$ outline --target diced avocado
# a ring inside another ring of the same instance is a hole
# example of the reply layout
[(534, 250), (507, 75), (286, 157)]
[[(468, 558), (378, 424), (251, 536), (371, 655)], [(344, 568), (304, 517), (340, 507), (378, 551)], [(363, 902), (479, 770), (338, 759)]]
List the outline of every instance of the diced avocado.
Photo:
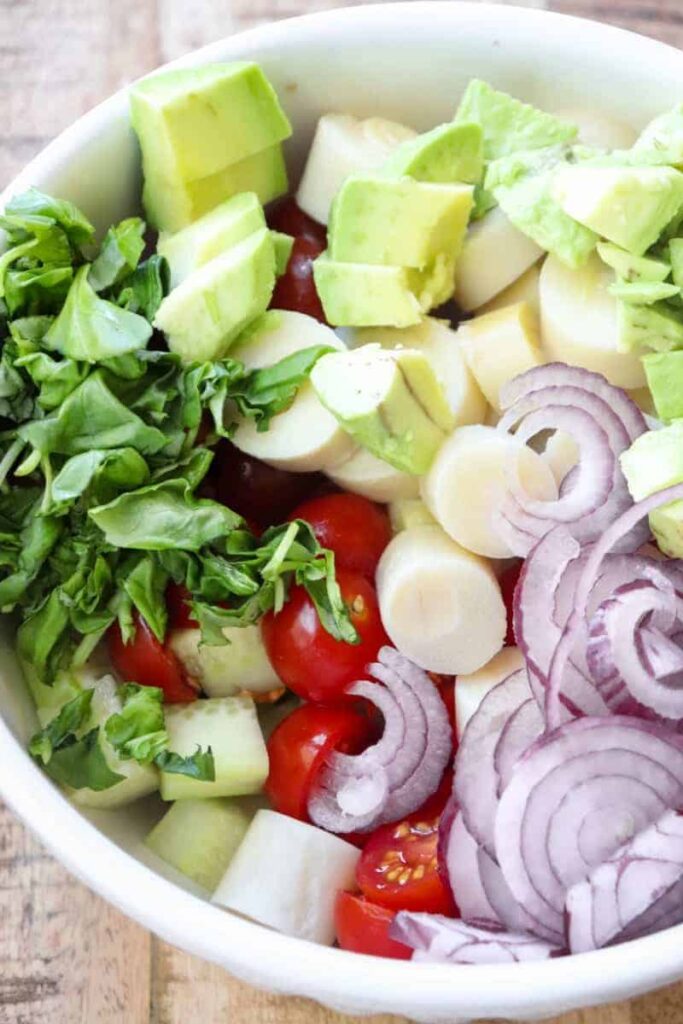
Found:
[(414, 291), (421, 283), (419, 272), (396, 266), (382, 266), (353, 263), (342, 263), (331, 259), (324, 252), (313, 264), (315, 285), (321, 300), (327, 321), (334, 326), (387, 326), (404, 327), (419, 323), (423, 310)]
[(538, 315), (527, 301), (477, 317), (462, 324), (457, 332), (461, 347), (469, 368), (485, 398), (495, 411), (500, 412), (500, 390), (505, 383), (519, 374), (543, 363)]
[(278, 143), (291, 135), (291, 126), (279, 103), (276, 93), (259, 66), (252, 62), (235, 62), (168, 71), (143, 79), (130, 89), (131, 122), (140, 139), (145, 175), (163, 174), (169, 163), (176, 169), (179, 179), (186, 182), (204, 178)]
[(443, 389), (424, 354), (410, 349), (384, 350), (378, 345), (366, 345), (349, 352), (328, 354), (318, 361), (311, 374), (311, 381), (320, 400), (359, 444), (376, 456), (398, 469), (419, 476), (428, 469), (447, 432), (453, 428), (453, 418)]
[(191, 799), (178, 801), (171, 806), (145, 839), (146, 846), (168, 863), (210, 892), (214, 891), (243, 839), (256, 812), (263, 804), (258, 797)]
[[(667, 427), (642, 434), (620, 458), (620, 463), (630, 491), (636, 501), (668, 487), (683, 482), (683, 420), (676, 420)], [(649, 515), (650, 526), (662, 551), (670, 557), (683, 558), (683, 501), (675, 501), (660, 508)]]
[(294, 237), (278, 231), (271, 231), (271, 236), (274, 244), (275, 262), (275, 272), (278, 277), (283, 275), (287, 269), (294, 242)]
[(226, 645), (201, 644), (201, 632), (197, 629), (174, 630), (170, 635), (169, 646), (181, 661), (190, 676), (198, 681), (208, 697), (228, 697), (244, 691), (257, 692), (268, 692), (281, 687), (281, 683), (268, 658), (261, 634), (260, 623), (244, 627), (225, 627), (223, 633), (228, 641)]
[(261, 229), (195, 271), (166, 297), (159, 308), (154, 324), (166, 334), (169, 348), (187, 361), (217, 360), (223, 357), (242, 330), (267, 308), (275, 284), (275, 257), (272, 237), (268, 229)]
[(619, 280), (607, 286), (610, 294), (626, 303), (642, 305), (649, 305), (672, 297), (681, 293), (675, 284), (666, 282), (648, 281), (623, 281)]
[(649, 517), (649, 524), (660, 550), (668, 557), (680, 559), (683, 555), (683, 500), (678, 500), (652, 512)]
[(683, 205), (683, 174), (669, 167), (601, 167), (575, 166), (562, 168), (555, 177), (552, 194), (566, 213), (585, 226), (637, 256), (642, 256), (657, 240), (663, 230)]
[(640, 158), (645, 158), (650, 155), (656, 156), (662, 163), (676, 165), (683, 165), (683, 103), (676, 105), (672, 110), (658, 116), (646, 126), (634, 145), (632, 152)]
[(664, 352), (683, 347), (683, 313), (664, 303), (656, 303), (652, 305), (639, 305), (618, 301), (618, 349), (623, 352), (638, 351), (649, 348), (659, 352)]
[(443, 183), (463, 182), (477, 185), (481, 181), (483, 173), (483, 137), (480, 125), (475, 123), (451, 123), (439, 126), (400, 145), (382, 166), (381, 172), (390, 176), (408, 176), (422, 182)]
[(427, 525), (436, 525), (436, 521), (427, 507), (421, 499), (402, 498), (390, 502), (388, 508), (391, 525), (394, 533), (398, 533), (414, 526)]
[(651, 353), (643, 357), (642, 361), (651, 395), (653, 400), (657, 417), (665, 422), (676, 419), (683, 419), (683, 351), (672, 351), (663, 353)]
[(472, 206), (472, 186), (423, 183), (407, 178), (395, 180), (370, 175), (349, 177), (344, 183), (333, 204), (329, 228), (329, 257), (336, 261), (425, 269), (441, 252), (454, 257), (461, 247)]
[(206, 177), (190, 182), (184, 182), (170, 165), (155, 175), (146, 174), (143, 189), (143, 202), (149, 223), (161, 231), (175, 232), (185, 227), (230, 197), (248, 191), (254, 193), (263, 206), (287, 192), (288, 187), (287, 172), (281, 147), (278, 143)]
[(170, 750), (184, 756), (194, 754), (198, 746), (211, 749), (214, 757), (215, 781), (193, 779), (185, 775), (161, 772), (161, 798), (168, 801), (199, 798), (247, 795), (260, 791), (268, 773), (268, 756), (252, 698), (243, 696), (199, 700), (187, 705), (168, 705), (165, 716)]
[(543, 249), (554, 254), (574, 270), (585, 264), (598, 240), (597, 235), (563, 211), (552, 195), (553, 181), (566, 155), (564, 148), (556, 147), (552, 149), (522, 152), (497, 160), (489, 165), (485, 183), (510, 221)]
[(608, 242), (598, 242), (597, 251), (602, 261), (612, 268), (620, 279), (625, 282), (645, 281), (652, 282), (664, 282), (671, 272), (672, 268), (670, 264), (663, 260), (646, 257), (635, 256), (615, 244)]
[(460, 103), (456, 116), (456, 122), (474, 122), (480, 124), (483, 131), (484, 157), (488, 161), (522, 150), (530, 150), (573, 141), (578, 136), (578, 128), (493, 88), (484, 81), (473, 79), (469, 83)]
[(677, 287), (683, 291), (683, 238), (672, 238), (669, 242), (669, 251), (671, 263), (672, 278)]
[(263, 210), (256, 195), (252, 192), (245, 192), (227, 199), (189, 226), (173, 234), (162, 233), (157, 246), (159, 254), (166, 258), (170, 269), (171, 288), (175, 288), (194, 271), (256, 231), (266, 226)]

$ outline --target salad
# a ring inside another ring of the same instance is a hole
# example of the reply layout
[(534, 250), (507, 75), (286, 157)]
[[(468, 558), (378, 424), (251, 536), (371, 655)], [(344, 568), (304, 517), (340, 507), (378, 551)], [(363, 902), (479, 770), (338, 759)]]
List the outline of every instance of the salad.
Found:
[(470, 82), (451, 121), (422, 134), (382, 118), (330, 113), (320, 117), (297, 191), (291, 195), (282, 149), (292, 126), (260, 66), (243, 62), (161, 73), (131, 87), (129, 109), (142, 154), (144, 214), (110, 226), (102, 238), (74, 204), (32, 189), (9, 200), (0, 221), (7, 243), (0, 260), (0, 608), (15, 629), (17, 655), (39, 719), (28, 752), (77, 806), (115, 810), (144, 797), (158, 802), (148, 856), (215, 904), (293, 936), (385, 957), (468, 964), (543, 959), (601, 948), (683, 923), (683, 105), (661, 116), (640, 132), (592, 114), (545, 114), (477, 80)]

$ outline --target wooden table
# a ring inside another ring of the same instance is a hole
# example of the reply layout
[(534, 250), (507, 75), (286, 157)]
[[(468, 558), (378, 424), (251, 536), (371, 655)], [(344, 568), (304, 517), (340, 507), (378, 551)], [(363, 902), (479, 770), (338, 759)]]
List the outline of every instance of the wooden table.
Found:
[[(268, 1024), (341, 1024), (349, 1020), (303, 1000), (268, 996), (234, 980), (219, 969), (164, 944), (127, 919), (75, 881), (42, 848), (12, 815), (0, 805), (0, 1024)], [(98, 101), (133, 78), (182, 53), (244, 27), (264, 21), (340, 5), (340, 0), (73, 0), (0, 0), (0, 184), (4, 183), (53, 136)], [(683, 47), (683, 0), (528, 0), (530, 5), (611, 21)], [(683, 983), (658, 994), (606, 1008), (565, 1015), (558, 1024), (683, 1024)], [(398, 1018), (378, 1017), (375, 1024), (401, 1024)]]

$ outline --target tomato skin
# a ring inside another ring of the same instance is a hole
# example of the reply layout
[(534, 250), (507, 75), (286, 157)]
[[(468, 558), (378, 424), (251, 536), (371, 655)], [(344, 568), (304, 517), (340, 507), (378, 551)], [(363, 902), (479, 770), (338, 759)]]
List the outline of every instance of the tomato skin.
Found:
[(340, 890), (336, 897), (334, 911), (335, 930), (340, 948), (369, 955), (406, 960), (411, 958), (413, 952), (411, 948), (390, 938), (388, 934), (389, 928), (395, 916), (395, 912), (367, 901), (363, 896)]
[(309, 821), (307, 806), (310, 793), (319, 772), (329, 755), (336, 750), (352, 754), (360, 753), (374, 737), (374, 730), (369, 719), (351, 704), (325, 706), (306, 704), (295, 710), (277, 726), (268, 740), (269, 774), (265, 784), (265, 790), (274, 810), (303, 821)]
[(521, 572), (522, 562), (510, 566), (504, 571), (500, 578), (499, 582), (501, 590), (501, 595), (507, 611), (507, 629), (504, 646), (515, 646), (516, 642), (514, 633), (513, 620), (514, 593)]
[(362, 851), (356, 870), (356, 878), (360, 889), (368, 900), (396, 911), (401, 910), (455, 915), (456, 909), (452, 896), (440, 873), (437, 854), (439, 816), (430, 819), (415, 821), (412, 815), (402, 822), (383, 826), (375, 831)]
[(289, 599), (279, 613), (269, 612), (262, 621), (262, 633), (269, 658), (282, 683), (305, 700), (322, 703), (338, 700), (347, 687), (364, 676), (367, 664), (374, 661), (380, 648), (389, 642), (381, 622), (376, 592), (370, 582), (361, 574), (340, 568), (336, 574), (343, 598), (350, 611), (350, 617), (360, 637), (360, 644), (353, 645), (334, 639), (321, 625), (314, 604), (303, 587), (296, 586), (291, 589)]
[(392, 535), (388, 515), (376, 504), (361, 496), (343, 492), (311, 499), (298, 506), (290, 515), (290, 519), (299, 518), (309, 522), (321, 546), (334, 550), (336, 566), (359, 572), (372, 579), (379, 560)]
[(296, 236), (285, 272), (276, 282), (269, 308), (293, 311), (308, 315), (326, 325), (327, 321), (316, 289), (313, 272), (313, 262), (324, 250), (325, 246), (314, 238), (306, 236)]
[(262, 528), (282, 522), (295, 506), (311, 495), (325, 479), (319, 474), (293, 473), (271, 467), (261, 461), (241, 452), (227, 440), (217, 445), (212, 475), (216, 499), (251, 521), (250, 525)]
[(267, 219), (270, 228), (295, 237), (299, 236), (310, 237), (321, 243), (324, 249), (326, 244), (327, 232), (325, 226), (314, 220), (301, 209), (292, 195), (285, 198), (270, 208)]
[(175, 629), (186, 629), (199, 628), (199, 623), (193, 618), (188, 602), (192, 599), (189, 591), (184, 585), (171, 582), (167, 585), (165, 596), (169, 619), (169, 627)]
[(198, 693), (189, 681), (177, 656), (165, 645), (159, 642), (144, 619), (136, 611), (134, 615), (135, 625), (135, 635), (131, 643), (125, 645), (118, 623), (114, 622), (107, 632), (107, 645), (109, 656), (114, 668), (124, 681), (137, 683), (142, 686), (156, 686), (163, 690), (165, 703), (184, 703), (197, 699)]

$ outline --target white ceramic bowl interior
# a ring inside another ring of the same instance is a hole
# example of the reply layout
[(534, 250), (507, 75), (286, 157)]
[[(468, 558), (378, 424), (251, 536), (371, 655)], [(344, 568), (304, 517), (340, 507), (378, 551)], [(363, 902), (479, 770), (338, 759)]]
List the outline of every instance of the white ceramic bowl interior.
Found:
[[(539, 1018), (576, 1007), (628, 997), (683, 976), (683, 926), (616, 948), (538, 964), (491, 966), (440, 966), (368, 958), (287, 938), (219, 910), (193, 894), (189, 885), (153, 861), (140, 842), (160, 810), (154, 799), (115, 812), (78, 813), (25, 754), (25, 741), (36, 725), (7, 638), (0, 651), (0, 788), (6, 801), (77, 876), (132, 917), (173, 944), (222, 965), (245, 980), (274, 991), (305, 995), (352, 1014), (391, 1012), (432, 1024), (484, 1017)], [(665, 45), (606, 26), (529, 9), (441, 0), (351, 8), (269, 25), (220, 41), (177, 62), (181, 66), (244, 58), (258, 59), (275, 85), (296, 129), (286, 149), (294, 182), (318, 115), (330, 111), (386, 116), (424, 130), (451, 117), (465, 83), (475, 75), (549, 110), (580, 107), (597, 110), (638, 126), (683, 98), (683, 54)], [(33, 185), (77, 202), (100, 228), (139, 208), (139, 152), (128, 124), (126, 92), (120, 92), (70, 127), (23, 171), (0, 198)]]

